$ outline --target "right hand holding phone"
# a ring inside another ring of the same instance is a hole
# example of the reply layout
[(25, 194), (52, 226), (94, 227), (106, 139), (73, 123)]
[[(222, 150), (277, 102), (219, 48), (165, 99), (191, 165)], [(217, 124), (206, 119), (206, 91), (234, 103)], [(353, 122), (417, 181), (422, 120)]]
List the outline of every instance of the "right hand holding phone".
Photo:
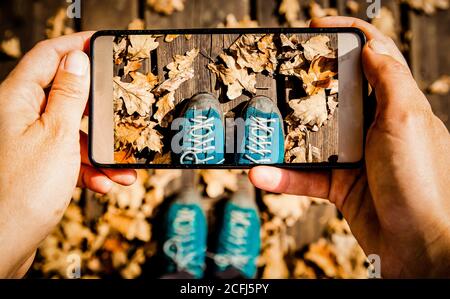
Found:
[(370, 84), (375, 90), (377, 105), (375, 119), (368, 132), (366, 142), (365, 168), (358, 170), (338, 170), (313, 172), (279, 169), (267, 166), (256, 167), (250, 171), (249, 177), (257, 187), (270, 191), (327, 198), (337, 206), (348, 222), (352, 231), (367, 255), (376, 253), (381, 259), (381, 269), (383, 277), (409, 277), (450, 276), (450, 206), (448, 201), (450, 197), (450, 135), (444, 124), (434, 115), (426, 98), (417, 85), (402, 55), (391, 39), (385, 36), (373, 26), (361, 20), (347, 17), (329, 17), (311, 21), (311, 27), (356, 27), (364, 31), (369, 40), (362, 53), (364, 71)]

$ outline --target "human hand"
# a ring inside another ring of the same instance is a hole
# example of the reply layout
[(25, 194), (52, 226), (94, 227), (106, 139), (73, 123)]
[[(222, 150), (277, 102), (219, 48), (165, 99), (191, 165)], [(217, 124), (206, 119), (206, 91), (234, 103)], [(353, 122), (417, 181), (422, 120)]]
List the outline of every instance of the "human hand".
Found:
[(0, 277), (14, 277), (22, 274), (30, 266), (39, 243), (50, 233), (60, 220), (70, 202), (73, 190), (76, 186), (89, 188), (100, 193), (106, 193), (111, 189), (113, 182), (125, 185), (131, 185), (137, 177), (134, 170), (102, 170), (94, 168), (90, 164), (87, 153), (87, 136), (79, 131), (89, 92), (90, 77), (89, 57), (83, 52), (93, 32), (84, 32), (41, 42), (28, 53), (0, 86), (0, 131), (3, 139), (0, 145), (0, 243)]
[(416, 84), (404, 59), (392, 40), (382, 34), (373, 26), (361, 20), (345, 17), (329, 17), (321, 19), (316, 19), (311, 22), (311, 27), (357, 27), (365, 32), (368, 42), (362, 53), (363, 66), (366, 77), (375, 91), (377, 103), (375, 119), (367, 134), (365, 154), (365, 165), (363, 169), (355, 170), (341, 170), (310, 172), (278, 169), (265, 166), (256, 167), (249, 172), (250, 179), (257, 187), (273, 192), (296, 194), (327, 198), (337, 206), (348, 222), (352, 231), (366, 254), (378, 254), (381, 258), (381, 269), (383, 277), (411, 277), (450, 276), (450, 135), (443, 123), (434, 115), (426, 98)]

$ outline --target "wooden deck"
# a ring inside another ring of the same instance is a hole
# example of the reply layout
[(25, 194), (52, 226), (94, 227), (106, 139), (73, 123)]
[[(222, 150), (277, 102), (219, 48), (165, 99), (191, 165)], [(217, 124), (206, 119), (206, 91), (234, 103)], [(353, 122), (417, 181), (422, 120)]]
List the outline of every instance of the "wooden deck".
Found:
[[(169, 17), (161, 16), (145, 8), (145, 0), (84, 0), (82, 4), (82, 20), (75, 20), (68, 24), (76, 30), (125, 29), (132, 20), (138, 17), (144, 18), (148, 28), (183, 28), (214, 27), (223, 20), (228, 13), (233, 13), (238, 20), (249, 14), (254, 19), (263, 27), (279, 27), (279, 17), (275, 13), (277, 9), (276, 1), (266, 0), (188, 0), (184, 11), (175, 13)], [(439, 11), (433, 16), (426, 16), (411, 11), (395, 0), (383, 0), (382, 5), (390, 8), (396, 17), (399, 32), (410, 32), (412, 37), (411, 41), (404, 35), (399, 35), (398, 41), (407, 42), (408, 47), (403, 50), (419, 86), (424, 89), (441, 75), (450, 73), (450, 58), (448, 54), (450, 47), (449, 31), (450, 25), (450, 15), (448, 11)], [(55, 14), (59, 8), (67, 4), (65, 0), (13, 0), (0, 2), (0, 41), (6, 30), (12, 30), (20, 39), (23, 53), (29, 50), (35, 43), (45, 38), (45, 28), (47, 19)], [(294, 236), (299, 247), (315, 240), (321, 235), (326, 218), (335, 214), (334, 208), (327, 206), (319, 206), (312, 209), (304, 220), (293, 228), (291, 232)], [(450, 129), (450, 103), (448, 95), (443, 96), (426, 94), (434, 111)], [(0, 82), (9, 73), (18, 61), (0, 56)], [(350, 15), (345, 7), (345, 0), (322, 0), (317, 2), (326, 7), (336, 7), (341, 15)], [(202, 86), (192, 86), (194, 91), (204, 86), (213, 87), (213, 79), (204, 78), (198, 82), (190, 80), (192, 85), (202, 84)], [(367, 1), (360, 1), (362, 8), (356, 16), (367, 20), (364, 7)], [(158, 65), (166, 65), (171, 55), (160, 56)], [(258, 86), (276, 85), (276, 82), (259, 80)], [(194, 172), (186, 171), (184, 176), (194, 176)], [(90, 210), (88, 215), (92, 215), (92, 204), (87, 204)], [(91, 192), (85, 192), (87, 199), (92, 197)], [(224, 45), (232, 42), (223, 40)], [(304, 6), (309, 1), (301, 1)], [(173, 45), (177, 45), (176, 40)]]

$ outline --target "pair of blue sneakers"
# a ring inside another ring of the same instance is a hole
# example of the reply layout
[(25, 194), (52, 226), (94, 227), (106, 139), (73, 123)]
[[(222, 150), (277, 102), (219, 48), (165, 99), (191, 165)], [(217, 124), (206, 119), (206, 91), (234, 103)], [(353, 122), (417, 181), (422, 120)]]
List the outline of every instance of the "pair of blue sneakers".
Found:
[[(223, 164), (225, 160), (225, 128), (222, 109), (218, 100), (214, 95), (207, 93), (199, 93), (192, 97), (180, 117), (181, 122), (173, 123), (173, 128), (178, 138), (172, 140), (172, 157), (175, 164)], [(277, 106), (270, 98), (263, 96), (256, 96), (248, 102), (242, 114), (241, 122), (237, 123), (238, 152), (234, 157), (235, 163), (239, 165), (258, 164), (268, 164), (283, 163), (284, 155), (284, 132), (281, 114)]]
[(238, 273), (239, 277), (254, 278), (257, 272), (257, 260), (260, 250), (260, 221), (257, 208), (252, 196), (243, 188), (235, 193), (232, 198), (225, 206), (223, 221), (218, 238), (216, 252), (212, 254), (207, 254), (207, 223), (205, 215), (200, 204), (200, 195), (192, 188), (187, 188), (170, 207), (167, 216), (165, 239), (163, 251), (167, 264), (166, 270), (168, 275), (175, 273), (183, 273), (193, 278), (202, 278), (205, 270), (205, 261), (207, 256), (213, 259), (216, 274), (231, 270)]

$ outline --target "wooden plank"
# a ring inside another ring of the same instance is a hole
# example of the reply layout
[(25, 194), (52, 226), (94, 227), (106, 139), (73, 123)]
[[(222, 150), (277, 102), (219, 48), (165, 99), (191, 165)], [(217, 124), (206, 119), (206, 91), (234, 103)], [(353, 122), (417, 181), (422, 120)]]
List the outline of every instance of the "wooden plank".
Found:
[(139, 17), (139, 0), (117, 0), (113, 1), (107, 0), (90, 0), (82, 2), (82, 13), (81, 24), (82, 30), (120, 29), (127, 29), (128, 24), (134, 19)]
[(257, 20), (260, 27), (280, 27), (280, 18), (278, 14), (278, 8), (279, 4), (278, 1), (256, 0), (251, 1), (252, 6), (251, 8), (254, 13), (254, 18)]
[[(411, 46), (411, 65), (413, 74), (419, 86), (422, 90), (426, 90), (428, 86), (442, 75), (446, 74), (450, 76), (450, 58), (448, 54), (450, 47), (449, 31), (450, 25), (450, 15), (448, 11), (439, 11), (433, 16), (427, 16), (410, 11), (409, 14), (412, 35)], [(434, 95), (426, 93), (434, 112), (446, 125), (450, 129), (450, 95)]]
[(165, 29), (172, 28), (207, 28), (216, 27), (219, 23), (223, 22), (228, 14), (233, 13), (236, 17), (239, 20), (250, 13), (249, 4), (249, 0), (232, 0), (222, 1), (200, 0), (191, 0), (186, 1), (184, 10), (180, 12), (176, 12), (170, 16), (166, 16), (156, 13), (149, 8), (145, 11), (146, 26), (149, 28), (161, 28)]

